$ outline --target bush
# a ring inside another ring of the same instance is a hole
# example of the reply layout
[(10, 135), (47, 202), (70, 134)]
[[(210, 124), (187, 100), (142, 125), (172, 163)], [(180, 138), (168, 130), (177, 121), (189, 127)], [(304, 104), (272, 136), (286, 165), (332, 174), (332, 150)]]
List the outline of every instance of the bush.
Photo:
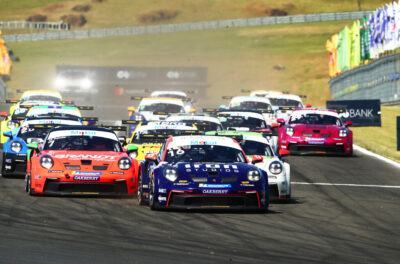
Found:
[(89, 5), (78, 5), (74, 6), (71, 10), (73, 11), (80, 12), (88, 12), (91, 8), (91, 6)]
[(47, 16), (39, 14), (34, 14), (36, 15), (33, 15), (27, 18), (26, 21), (31, 22), (43, 22), (47, 20)]
[(138, 18), (139, 22), (144, 23), (151, 23), (169, 20), (174, 18), (178, 15), (178, 11), (174, 10), (156, 10), (158, 11), (153, 11), (140, 14)]
[(87, 20), (86, 19), (83, 15), (79, 15), (69, 14), (68, 15), (64, 15), (60, 17), (60, 21), (61, 19), (64, 23), (68, 23), (71, 27), (81, 27), (86, 24)]
[(287, 16), (288, 14), (285, 10), (277, 9), (278, 8), (274, 8), (272, 9), (268, 9), (268, 12), (269, 16)]

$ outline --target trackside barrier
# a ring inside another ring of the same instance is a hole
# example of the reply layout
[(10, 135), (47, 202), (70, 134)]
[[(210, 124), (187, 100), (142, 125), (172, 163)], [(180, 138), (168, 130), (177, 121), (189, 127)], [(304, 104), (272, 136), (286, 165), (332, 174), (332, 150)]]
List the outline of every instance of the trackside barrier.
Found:
[(0, 21), (0, 29), (8, 29), (23, 30), (21, 29), (30, 30), (68, 30), (70, 29), (69, 24), (62, 22), (64, 21), (56, 22), (41, 22), (19, 21)]
[(345, 72), (340, 75), (333, 78), (329, 81), (331, 97), (335, 100), (375, 99), (380, 99), (382, 104), (391, 105), (400, 104), (400, 53), (389, 55), (380, 58), (368, 64), (360, 66)]
[(209, 21), (189, 23), (158, 25), (142, 26), (94, 29), (67, 31), (43, 32), (39, 33), (15, 34), (3, 35), (5, 42), (25, 42), (46, 40), (67, 39), (102, 38), (113, 36), (126, 36), (144, 34), (152, 34), (176, 32), (203, 30), (209, 30), (227, 28), (264, 26), (268, 25), (287, 24), (300, 23), (321, 22), (341, 20), (349, 20), (360, 19), (368, 15), (373, 11), (359, 11), (355, 12), (327, 13), (271, 17), (246, 18), (236, 19)]
[(7, 86), (3, 80), (1, 76), (0, 78), (0, 98), (1, 100), (5, 100), (7, 96)]

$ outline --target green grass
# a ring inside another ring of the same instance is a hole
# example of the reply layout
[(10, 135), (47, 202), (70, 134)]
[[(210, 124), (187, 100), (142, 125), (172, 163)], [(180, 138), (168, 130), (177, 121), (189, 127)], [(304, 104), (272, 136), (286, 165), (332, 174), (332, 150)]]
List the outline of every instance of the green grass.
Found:
[(368, 127), (350, 128), (353, 130), (355, 143), (371, 151), (390, 158), (399, 162), (400, 162), (400, 151), (397, 151), (396, 117), (400, 115), (400, 107), (385, 106), (381, 108), (382, 116), (382, 127)]
[[(176, 10), (179, 12), (178, 16), (171, 20), (159, 22), (162, 23), (177, 23), (199, 21), (264, 16), (266, 15), (261, 12), (250, 11), (245, 7), (251, 3), (257, 3), (266, 8), (278, 8), (287, 11), (289, 15), (309, 13), (331, 12), (354, 11), (358, 10), (357, 0), (300, 0), (296, 1), (292, 0), (283, 1), (267, 0), (109, 0), (102, 3), (92, 3), (88, 0), (0, 0), (0, 16), (1, 20), (25, 20), (29, 15), (38, 14), (46, 15), (49, 21), (59, 21), (61, 16), (67, 14), (76, 13), (70, 9), (77, 4), (90, 4), (92, 8), (89, 12), (83, 13), (88, 22), (83, 28), (113, 27), (139, 25), (138, 16), (143, 13), (159, 10)], [(384, 0), (362, 0), (362, 10), (372, 10), (388, 2)]]

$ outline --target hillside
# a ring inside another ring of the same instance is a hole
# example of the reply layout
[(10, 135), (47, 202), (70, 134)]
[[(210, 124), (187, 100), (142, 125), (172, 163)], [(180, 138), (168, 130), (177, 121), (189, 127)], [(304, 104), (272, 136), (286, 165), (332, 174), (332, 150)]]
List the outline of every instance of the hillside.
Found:
[[(82, 27), (75, 26), (71, 28), (88, 28), (111, 27), (166, 23), (176, 23), (237, 18), (287, 14), (289, 15), (310, 13), (356, 11), (358, 10), (357, 0), (337, 0), (333, 1), (319, 0), (301, 0), (297, 1), (289, 0), (284, 1), (264, 0), (148, 0), (31, 0), (0, 0), (0, 14), (1, 20), (25, 20), (31, 16), (39, 14), (47, 17), (47, 21), (57, 22), (64, 14), (84, 15), (86, 22)], [(362, 0), (361, 5), (361, 10), (371, 10), (387, 2), (383, 0)], [(71, 10), (76, 6), (80, 6), (79, 10), (89, 9), (85, 12)], [(81, 6), (89, 6), (84, 8)]]

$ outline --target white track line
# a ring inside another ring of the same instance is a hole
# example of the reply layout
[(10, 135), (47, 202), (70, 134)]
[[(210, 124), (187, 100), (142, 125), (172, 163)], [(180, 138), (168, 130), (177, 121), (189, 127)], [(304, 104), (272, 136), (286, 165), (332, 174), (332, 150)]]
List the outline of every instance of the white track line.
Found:
[(392, 160), (377, 154), (370, 151), (357, 145), (353, 145), (353, 149), (362, 152), (364, 154), (371, 156), (385, 162), (394, 166), (398, 168), (400, 168), (400, 163), (396, 162)]
[(357, 187), (361, 187), (380, 188), (387, 188), (400, 189), (400, 186), (392, 185), (376, 185), (358, 184), (351, 184), (333, 183), (317, 183), (299, 182), (291, 182), (291, 184), (300, 185), (311, 185), (330, 186), (344, 186)]

